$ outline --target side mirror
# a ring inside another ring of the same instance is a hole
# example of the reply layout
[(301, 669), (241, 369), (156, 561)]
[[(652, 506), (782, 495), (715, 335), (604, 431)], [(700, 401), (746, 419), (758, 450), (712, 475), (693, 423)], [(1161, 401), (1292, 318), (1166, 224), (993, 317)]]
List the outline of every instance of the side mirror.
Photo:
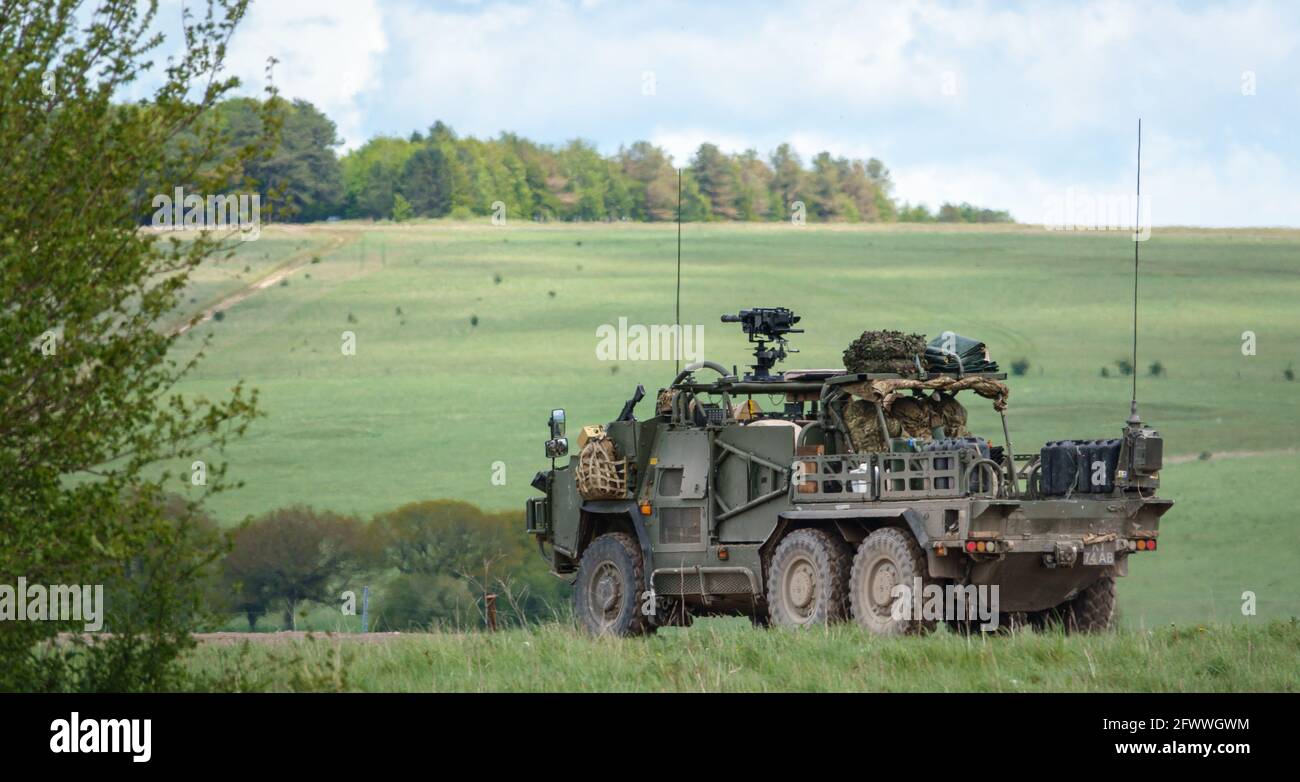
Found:
[(550, 435), (552, 439), (563, 438), (565, 434), (565, 422), (566, 424), (565, 411), (562, 409), (555, 409), (551, 411), (548, 423), (550, 428)]
[(555, 459), (565, 457), (568, 453), (568, 442), (566, 438), (560, 437), (548, 440), (545, 445), (546, 454), (547, 458)]

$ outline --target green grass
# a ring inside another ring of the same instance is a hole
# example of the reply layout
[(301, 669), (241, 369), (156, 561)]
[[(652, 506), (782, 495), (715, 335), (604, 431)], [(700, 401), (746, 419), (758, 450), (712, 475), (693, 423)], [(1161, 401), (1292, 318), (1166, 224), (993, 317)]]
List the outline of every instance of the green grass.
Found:
[[(398, 225), (343, 224), (263, 229), (263, 236), (197, 282), (194, 309), (309, 251), (322, 259), (194, 330), (215, 336), (208, 358), (181, 390), (217, 397), (240, 379), (259, 389), (266, 414), (227, 454), (231, 476), (247, 486), (213, 498), (208, 507), (225, 523), (296, 502), (367, 515), (411, 501), (450, 496), (494, 508), (521, 508), (533, 472), (542, 467), (546, 415), (553, 406), (567, 407), (571, 429), (611, 419), (639, 381), (652, 393), (671, 379), (673, 362), (598, 362), (596, 329), (626, 316), (631, 323), (669, 323), (673, 317), (675, 227), (667, 225), (490, 225), (442, 222)], [(847, 343), (865, 328), (895, 328), (935, 335), (947, 329), (984, 339), (1004, 367), (1023, 357), (1031, 363), (1027, 376), (1012, 379), (1011, 432), (1018, 451), (1032, 451), (1051, 438), (1116, 436), (1128, 412), (1129, 379), (1116, 376), (1113, 363), (1130, 351), (1132, 245), (1122, 234), (1070, 234), (1015, 227), (972, 228), (727, 225), (685, 226), (682, 321), (705, 325), (705, 356), (728, 365), (745, 363), (747, 347), (738, 329), (718, 323), (718, 315), (749, 306), (790, 306), (804, 316), (789, 366), (836, 366)], [(1169, 455), (1295, 449), (1300, 443), (1300, 387), (1282, 377), (1287, 366), (1300, 363), (1300, 231), (1165, 229), (1144, 244), (1139, 391), (1143, 416), (1163, 433)], [(1178, 502), (1162, 523), (1161, 551), (1133, 557), (1131, 577), (1120, 582), (1122, 622), (1134, 629), (1176, 622), (1241, 622), (1241, 592), (1256, 592), (1260, 619), (1300, 616), (1300, 588), (1295, 585), (1300, 456), (1267, 454), (1252, 457), (1170, 464), (1160, 493)], [(1000, 423), (982, 400), (972, 400), (972, 429), (1000, 440)], [(1256, 332), (1259, 355), (1242, 356), (1240, 335)], [(340, 351), (343, 331), (357, 335), (356, 356)], [(496, 461), (506, 464), (506, 485), (491, 482)], [(1159, 360), (1167, 376), (1146, 377), (1146, 365)]]
[[(1160, 548), (1152, 554), (1138, 553), (1130, 558), (1130, 575), (1118, 581), (1120, 622), (1125, 627), (1151, 627), (1174, 622), (1249, 622), (1259, 618), (1288, 619), (1300, 616), (1300, 584), (1297, 580), (1300, 535), (1294, 522), (1298, 496), (1295, 481), (1300, 472), (1300, 455), (1291, 455), (1189, 462), (1165, 469), (1161, 494), (1177, 499), (1175, 507), (1161, 520)], [(1256, 596), (1256, 617), (1242, 616), (1243, 593), (1249, 591)]]
[[(217, 341), (185, 391), (216, 395), (240, 378), (261, 389), (268, 417), (231, 454), (232, 476), (248, 482), (246, 490), (215, 499), (213, 508), (227, 521), (295, 500), (366, 514), (430, 496), (454, 496), (494, 508), (517, 507), (529, 493), (528, 480), (541, 464), (547, 410), (565, 405), (574, 425), (608, 421), (639, 381), (652, 390), (671, 379), (672, 362), (601, 362), (595, 356), (597, 326), (619, 322), (668, 323), (673, 317), (674, 234), (671, 225), (493, 226), (438, 223), (400, 226), (332, 225), (328, 230), (357, 236), (280, 286), (259, 293), (198, 330)], [(690, 225), (685, 232), (682, 320), (705, 325), (706, 356), (731, 366), (748, 358), (739, 329), (718, 323), (719, 314), (754, 305), (790, 305), (805, 316), (790, 365), (837, 366), (843, 347), (864, 328), (893, 327), (935, 335), (946, 329), (982, 337), (1005, 366), (1022, 356), (1032, 363), (1027, 377), (1013, 379), (1012, 435), (1020, 450), (1030, 450), (1049, 438), (1115, 435), (1127, 414), (1128, 379), (1099, 377), (1100, 367), (1129, 354), (1132, 246), (1121, 235), (1053, 233), (1029, 230), (931, 231), (812, 226)], [(1300, 358), (1300, 232), (1158, 232), (1144, 247), (1141, 364), (1160, 360), (1169, 376), (1141, 379), (1142, 412), (1165, 435), (1167, 453), (1279, 448), (1300, 445), (1300, 395), (1281, 373)], [(270, 227), (225, 265), (242, 269), (241, 257), (285, 254), (313, 236), (311, 227), (285, 236)], [(996, 434), (1000, 428), (985, 404), (971, 404), (976, 430)], [(1259, 355), (1241, 356), (1241, 332), (1258, 334)], [(357, 355), (342, 356), (341, 335), (347, 329), (357, 334)], [(494, 487), (490, 467), (506, 462), (508, 483)]]
[(366, 642), (333, 635), (280, 644), (203, 645), (188, 658), (190, 669), (220, 681), (224, 687), (248, 690), (326, 690), (476, 692), (527, 691), (567, 692), (936, 691), (1297, 691), (1296, 660), (1300, 652), (1300, 630), (1294, 622), (1186, 628), (1067, 637), (1055, 632), (1017, 634), (1011, 637), (969, 638), (941, 631), (924, 638), (878, 638), (850, 625), (804, 632), (753, 629), (744, 620), (708, 620), (686, 629), (669, 629), (647, 639), (592, 639), (560, 624), (498, 633), (429, 633)]
[[(1300, 230), (1216, 231), (1168, 229), (1144, 243), (1139, 388), (1142, 415), (1165, 435), (1166, 455), (1266, 453), (1167, 465), (1161, 494), (1178, 501), (1162, 523), (1161, 551), (1135, 556), (1119, 588), (1121, 633), (1098, 638), (1062, 637), (874, 639), (847, 627), (811, 634), (755, 633), (743, 622), (707, 621), (644, 641), (591, 640), (556, 626), (491, 635), (437, 633), (360, 646), (319, 640), (294, 646), (202, 647), (191, 660), (195, 668), (224, 675), (247, 664), (248, 687), (385, 690), (1216, 690), (1294, 690), (1300, 591), (1296, 583), (1300, 455), (1268, 452), (1300, 447), (1300, 396), (1282, 372), (1300, 361)], [(247, 486), (212, 498), (209, 508), (225, 524), (293, 502), (366, 515), (430, 497), (464, 499), (492, 508), (520, 508), (542, 459), (546, 415), (552, 407), (567, 407), (572, 428), (610, 420), (639, 381), (652, 392), (672, 378), (672, 362), (601, 362), (595, 356), (598, 326), (625, 318), (634, 323), (671, 323), (676, 255), (674, 226), (438, 223), (264, 227), (262, 239), (240, 246), (235, 259), (199, 271), (180, 318), (309, 255), (321, 255), (282, 285), (266, 288), (181, 339), (180, 352), (212, 333), (213, 349), (182, 391), (219, 397), (240, 378), (260, 390), (266, 415), (227, 455), (231, 476)], [(841, 350), (864, 329), (950, 330), (984, 339), (1001, 365), (1030, 360), (1027, 377), (1011, 378), (1011, 433), (1019, 451), (1032, 451), (1047, 439), (1116, 435), (1127, 415), (1128, 383), (1113, 368), (1130, 350), (1132, 247), (1123, 235), (1049, 233), (1024, 227), (686, 225), (681, 320), (705, 326), (705, 357), (731, 366), (749, 359), (740, 330), (717, 322), (720, 314), (755, 305), (792, 307), (804, 317), (789, 366), (839, 366)], [(357, 620), (321, 606), (304, 625), (354, 631)], [(976, 399), (970, 402), (972, 429), (1000, 440), (1000, 422)], [(1242, 356), (1242, 332), (1257, 333), (1258, 356)], [(1256, 592), (1258, 616), (1242, 616), (1244, 591)], [(356, 356), (341, 355), (342, 331), (356, 333)], [(506, 486), (491, 482), (497, 461), (507, 466)], [(1159, 360), (1166, 377), (1147, 377), (1147, 365)]]

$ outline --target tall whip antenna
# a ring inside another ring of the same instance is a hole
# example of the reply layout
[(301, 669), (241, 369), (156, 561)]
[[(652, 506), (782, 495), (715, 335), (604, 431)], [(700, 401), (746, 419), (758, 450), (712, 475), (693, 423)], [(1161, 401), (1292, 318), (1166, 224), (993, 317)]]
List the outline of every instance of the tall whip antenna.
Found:
[(1141, 201), (1141, 118), (1138, 121), (1136, 186), (1137, 196), (1135, 207), (1134, 242), (1133, 312), (1132, 357), (1132, 387), (1130, 423), (1139, 423), (1136, 393), (1138, 368), (1137, 363), (1138, 323), (1138, 282), (1140, 235)]
[(678, 172), (677, 227), (677, 271), (675, 312), (676, 334), (676, 354), (675, 372), (680, 372), (680, 362), (683, 343), (681, 330), (680, 309), (681, 275), (681, 237), (682, 215), (682, 171), (679, 167)]

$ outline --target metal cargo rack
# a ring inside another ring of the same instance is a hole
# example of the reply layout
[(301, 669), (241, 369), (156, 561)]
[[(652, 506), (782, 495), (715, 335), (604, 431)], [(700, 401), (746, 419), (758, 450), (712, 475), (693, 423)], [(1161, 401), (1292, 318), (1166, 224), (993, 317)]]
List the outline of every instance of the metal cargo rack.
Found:
[(937, 499), (970, 496), (998, 497), (1002, 494), (1003, 484), (1000, 465), (979, 455), (974, 449), (959, 449), (915, 452), (883, 452), (798, 456), (797, 461), (801, 466), (791, 483), (790, 498), (792, 502), (862, 502), (878, 500)]

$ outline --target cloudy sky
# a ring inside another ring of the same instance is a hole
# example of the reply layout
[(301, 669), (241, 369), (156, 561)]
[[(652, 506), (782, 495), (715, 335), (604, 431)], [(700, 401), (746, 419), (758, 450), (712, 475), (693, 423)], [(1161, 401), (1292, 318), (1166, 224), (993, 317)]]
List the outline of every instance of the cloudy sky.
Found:
[[(1023, 222), (1042, 222), (1046, 207), (1070, 194), (1130, 194), (1133, 188), (1136, 118), (1143, 118), (1143, 183), (1155, 225), (1300, 225), (1300, 4), (1292, 2), (1180, 3), (1069, 3), (773, 2), (715, 3), (663, 1), (418, 2), (414, 0), (258, 0), (234, 42), (232, 69), (257, 93), (267, 55), (277, 57), (276, 80), (284, 95), (309, 99), (333, 117), (348, 149), (379, 133), (406, 135), (442, 119), (462, 134), (491, 136), (507, 129), (550, 144), (585, 137), (607, 153), (640, 138), (661, 144), (682, 164), (704, 139), (736, 152), (753, 146), (765, 154), (787, 139), (807, 158), (821, 149), (852, 157), (879, 157), (891, 168), (900, 198), (931, 204), (957, 199), (1009, 210)], [(158, 24), (178, 27), (179, 0), (173, 0)]]

